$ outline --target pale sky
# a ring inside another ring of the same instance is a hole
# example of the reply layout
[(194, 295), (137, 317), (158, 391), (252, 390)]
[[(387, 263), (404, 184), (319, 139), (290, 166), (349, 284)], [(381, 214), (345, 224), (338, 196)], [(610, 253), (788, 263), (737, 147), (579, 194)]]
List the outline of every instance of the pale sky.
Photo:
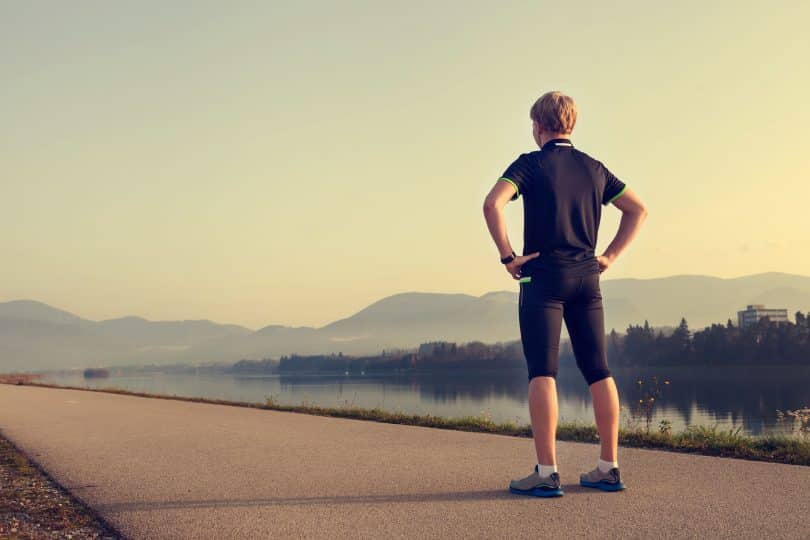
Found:
[[(601, 279), (699, 274), (732, 277), (771, 270), (810, 275), (807, 210), (810, 199), (810, 42), (808, 2), (489, 2), (449, 1), (355, 2), (48, 2), (19, 0), (0, 3), (0, 247), (0, 300), (35, 299), (95, 320), (136, 314), (150, 319), (208, 319), (258, 328), (268, 324), (319, 326), (349, 315), (388, 295), (410, 291), (479, 294), (519, 288), (502, 267), (482, 214), (483, 198), (509, 163), (522, 152), (534, 150), (528, 108), (543, 92), (556, 89), (572, 95), (581, 109), (573, 143), (602, 161), (646, 202), (651, 212), (638, 237)], [(506, 206), (511, 244), (519, 254), (522, 248), (522, 198)], [(619, 211), (612, 206), (604, 213), (597, 252), (606, 248), (618, 225)]]

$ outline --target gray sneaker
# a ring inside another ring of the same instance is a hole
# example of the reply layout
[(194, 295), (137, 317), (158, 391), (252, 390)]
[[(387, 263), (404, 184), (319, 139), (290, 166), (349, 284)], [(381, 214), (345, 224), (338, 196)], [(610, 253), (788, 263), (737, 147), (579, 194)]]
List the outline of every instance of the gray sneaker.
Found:
[(553, 472), (548, 476), (542, 478), (539, 474), (537, 465), (535, 465), (534, 470), (531, 474), (523, 478), (510, 481), (509, 489), (512, 493), (542, 497), (549, 497), (560, 496), (564, 494), (561, 488), (560, 478), (558, 472)]
[(580, 485), (587, 487), (597, 488), (604, 491), (619, 491), (625, 489), (626, 487), (621, 480), (619, 468), (615, 467), (611, 468), (608, 472), (603, 472), (597, 467), (586, 473), (580, 474)]

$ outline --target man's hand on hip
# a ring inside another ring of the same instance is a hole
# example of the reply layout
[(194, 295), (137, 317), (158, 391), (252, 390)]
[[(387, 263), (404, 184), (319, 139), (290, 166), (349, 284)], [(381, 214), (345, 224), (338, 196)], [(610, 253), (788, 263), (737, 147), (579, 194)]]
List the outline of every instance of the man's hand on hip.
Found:
[(504, 265), (508, 273), (516, 280), (521, 279), (520, 271), (523, 264), (528, 261), (539, 256), (540, 252), (535, 252), (528, 255), (524, 255), (516, 256), (514, 260)]
[(605, 255), (600, 255), (596, 257), (596, 258), (600, 267), (600, 273), (601, 273), (608, 269), (613, 262), (613, 258)]

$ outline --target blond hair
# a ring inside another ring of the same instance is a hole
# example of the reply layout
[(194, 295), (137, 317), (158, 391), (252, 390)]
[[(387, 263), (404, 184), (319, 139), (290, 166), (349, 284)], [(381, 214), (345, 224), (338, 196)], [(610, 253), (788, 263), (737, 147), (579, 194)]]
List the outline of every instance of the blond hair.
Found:
[(572, 98), (557, 91), (552, 91), (544, 94), (534, 103), (530, 110), (530, 117), (538, 123), (544, 131), (555, 133), (569, 134), (573, 131), (577, 117), (577, 106)]

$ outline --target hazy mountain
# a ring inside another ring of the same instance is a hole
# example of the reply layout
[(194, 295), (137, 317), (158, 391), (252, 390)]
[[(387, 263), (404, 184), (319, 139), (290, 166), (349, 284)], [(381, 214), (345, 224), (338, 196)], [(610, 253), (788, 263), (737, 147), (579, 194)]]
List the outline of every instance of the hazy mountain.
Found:
[(0, 303), (0, 371), (118, 365), (148, 363), (163, 363), (175, 360), (194, 361), (183, 353), (208, 341), (231, 335), (247, 336), (253, 332), (249, 329), (234, 325), (223, 325), (204, 320), (172, 321), (151, 321), (138, 317), (129, 317), (100, 321), (91, 321), (41, 303), (29, 300)]
[[(465, 294), (410, 292), (395, 294), (377, 301), (356, 313), (318, 328), (271, 325), (255, 331), (241, 326), (215, 323), (207, 320), (151, 321), (138, 317), (126, 317), (101, 321), (91, 321), (39, 302), (24, 300), (0, 303), (0, 371), (36, 370), (54, 368), (185, 362), (231, 362), (244, 358), (260, 359), (294, 353), (305, 354), (340, 352), (347, 354), (369, 354), (396, 347), (413, 347), (430, 340), (499, 342), (519, 339), (517, 311), (518, 285), (514, 282), (514, 289), (489, 292), (478, 297)], [(787, 308), (791, 320), (796, 310), (810, 311), (810, 277), (774, 272), (728, 279), (697, 275), (683, 275), (650, 279), (602, 279), (602, 289), (606, 313), (606, 330), (624, 331), (628, 324), (642, 323), (646, 318), (652, 326), (675, 326), (684, 315), (692, 329), (699, 329), (713, 322), (724, 323), (729, 317), (736, 325), (736, 312), (751, 303), (762, 303), (769, 307)]]
[(684, 315), (692, 328), (699, 328), (715, 322), (725, 323), (729, 317), (735, 325), (738, 311), (753, 303), (764, 304), (768, 307), (787, 308), (791, 321), (797, 309), (805, 312), (810, 310), (810, 277), (777, 272), (769, 272), (735, 278), (721, 278), (697, 275), (682, 275), (652, 279), (626, 279), (604, 280), (602, 286), (608, 329), (613, 326), (619, 331), (624, 330), (629, 322), (636, 322), (645, 317), (652, 325), (676, 324)]
[(73, 324), (92, 323), (92, 321), (88, 321), (68, 312), (50, 306), (41, 302), (29, 300), (17, 300), (3, 303), (0, 303), (0, 318), (21, 319), (64, 324)]

